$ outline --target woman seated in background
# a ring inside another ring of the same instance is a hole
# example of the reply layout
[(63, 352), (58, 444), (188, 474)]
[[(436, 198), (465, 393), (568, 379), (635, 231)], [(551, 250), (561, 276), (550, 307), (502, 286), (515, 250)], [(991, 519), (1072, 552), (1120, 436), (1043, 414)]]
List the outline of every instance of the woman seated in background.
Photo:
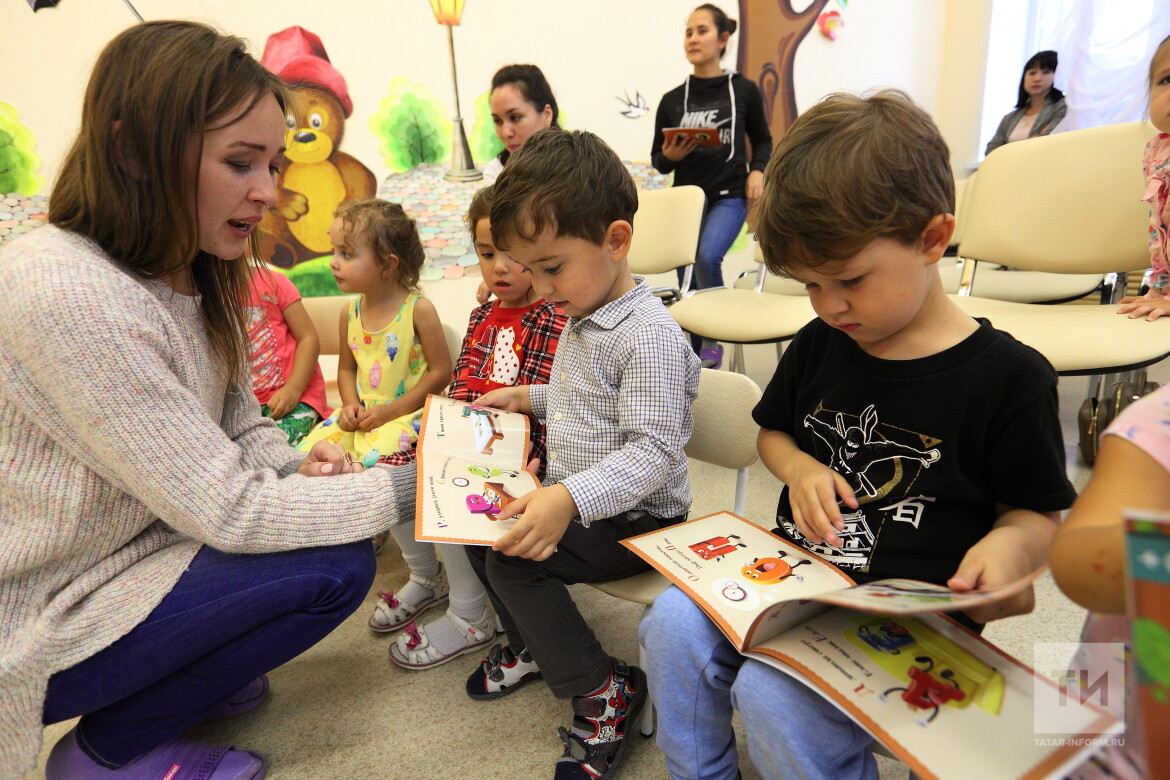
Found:
[(1049, 134), (1065, 116), (1067, 108), (1063, 93), (1052, 85), (1059, 58), (1055, 51), (1047, 50), (1034, 54), (1024, 66), (1018, 92), (1018, 99), (1015, 109), (1003, 117), (994, 135), (986, 146), (985, 156), (1006, 143)]
[(489, 98), (491, 113), (496, 133), (505, 148), (483, 168), (484, 185), (494, 184), (511, 154), (518, 150), (532, 133), (552, 125), (558, 125), (558, 109), (556, 100), (546, 78), (538, 66), (528, 64), (515, 64), (502, 67), (493, 76)]

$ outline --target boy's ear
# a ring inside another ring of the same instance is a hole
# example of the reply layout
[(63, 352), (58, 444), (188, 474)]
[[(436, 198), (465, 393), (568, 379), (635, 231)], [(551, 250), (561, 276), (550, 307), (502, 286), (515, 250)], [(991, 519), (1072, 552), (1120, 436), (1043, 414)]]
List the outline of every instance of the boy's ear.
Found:
[(953, 236), (956, 224), (955, 216), (948, 214), (939, 214), (931, 219), (921, 236), (921, 251), (924, 257), (924, 264), (928, 265), (936, 263), (940, 260), (948, 247)]
[(632, 225), (626, 220), (617, 220), (610, 224), (603, 239), (603, 244), (606, 250), (610, 253), (612, 261), (617, 262), (623, 261), (628, 254), (632, 239)]

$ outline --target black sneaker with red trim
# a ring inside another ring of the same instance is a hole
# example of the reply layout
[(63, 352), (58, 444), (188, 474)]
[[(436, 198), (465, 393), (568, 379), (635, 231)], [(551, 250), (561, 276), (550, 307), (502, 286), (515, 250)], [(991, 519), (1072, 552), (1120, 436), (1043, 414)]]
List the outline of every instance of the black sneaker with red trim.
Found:
[(611, 777), (618, 767), (625, 750), (628, 727), (635, 722), (645, 702), (647, 694), (646, 677), (642, 670), (615, 658), (608, 683), (593, 694), (572, 698), (573, 724), (571, 731), (560, 727), (558, 732), (564, 748), (564, 755), (557, 761), (554, 780), (603, 780)]

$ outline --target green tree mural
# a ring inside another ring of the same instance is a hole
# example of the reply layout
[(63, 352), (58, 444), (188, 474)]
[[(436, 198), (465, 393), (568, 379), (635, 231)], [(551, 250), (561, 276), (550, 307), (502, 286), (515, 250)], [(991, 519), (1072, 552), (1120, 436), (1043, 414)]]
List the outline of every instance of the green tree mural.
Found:
[(490, 91), (480, 93), (475, 102), (475, 116), (470, 135), (469, 144), (474, 160), (481, 164), (488, 162), (504, 150), (504, 146), (496, 134), (490, 110)]
[(0, 102), (0, 193), (19, 193), (25, 195), (39, 194), (44, 185), (44, 178), (39, 172), (42, 162), (39, 156), (34, 152), (35, 138), (30, 130), (19, 122), (18, 115), (14, 107), (7, 103)]
[(389, 96), (383, 99), (379, 111), (370, 118), (370, 128), (379, 142), (387, 167), (396, 172), (404, 172), (424, 163), (440, 162), (449, 156), (451, 139), (451, 123), (441, 102), (432, 95), (428, 87), (400, 76), (390, 81)]

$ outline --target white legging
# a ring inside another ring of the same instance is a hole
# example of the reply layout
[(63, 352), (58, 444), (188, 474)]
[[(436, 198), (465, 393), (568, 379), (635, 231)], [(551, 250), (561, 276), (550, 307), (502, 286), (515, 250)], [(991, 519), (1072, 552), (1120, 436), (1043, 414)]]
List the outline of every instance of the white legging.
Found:
[[(452, 612), (465, 620), (474, 621), (483, 614), (486, 591), (469, 563), (463, 545), (449, 544), (443, 546), (443, 560), (445, 564), (450, 587), (449, 606)], [(438, 572), (438, 558), (436, 552), (436, 545), (430, 542), (416, 540), (414, 536), (415, 528), (414, 523), (408, 522), (391, 527), (390, 531), (400, 548), (403, 558), (411, 572), (424, 576), (432, 576)]]

